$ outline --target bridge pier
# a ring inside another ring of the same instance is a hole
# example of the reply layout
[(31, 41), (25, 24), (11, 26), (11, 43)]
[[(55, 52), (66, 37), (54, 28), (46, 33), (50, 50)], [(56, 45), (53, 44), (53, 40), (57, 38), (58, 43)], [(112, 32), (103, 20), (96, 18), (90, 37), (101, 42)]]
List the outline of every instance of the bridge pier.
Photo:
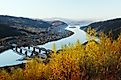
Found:
[(22, 49), (20, 49), (20, 53), (22, 53)]
[(30, 46), (28, 46), (28, 49), (30, 49)]
[(33, 47), (33, 52), (35, 52), (35, 47)]
[(41, 53), (41, 49), (39, 49), (39, 53)]
[(15, 50), (17, 53), (18, 51), (18, 49), (16, 45)]
[(46, 55), (48, 52), (46, 49), (45, 51)]
[(25, 51), (25, 55), (27, 58), (28, 54), (27, 56), (27, 51)]
[[(41, 48), (36, 46), (30, 47), (29, 45), (26, 49), (25, 47), (14, 46), (15, 48), (16, 53), (18, 53), (20, 55), (25, 55), (23, 56), (32, 58), (36, 56), (38, 56), (42, 58), (43, 59), (45, 59), (49, 56), (47, 55), (52, 51), (48, 50), (44, 49), (46, 48), (41, 47)], [(27, 54), (31, 53), (30, 54), (30, 55)], [(32, 51), (31, 49), (32, 47)]]
[(34, 53), (34, 52), (33, 50), (30, 56), (32, 57)]

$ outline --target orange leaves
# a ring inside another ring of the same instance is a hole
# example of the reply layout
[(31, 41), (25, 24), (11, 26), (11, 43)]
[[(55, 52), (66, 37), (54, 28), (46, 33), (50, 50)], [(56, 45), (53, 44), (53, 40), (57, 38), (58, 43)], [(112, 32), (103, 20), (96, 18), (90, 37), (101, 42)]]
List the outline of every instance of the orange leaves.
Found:
[[(111, 80), (120, 79), (121, 69), (121, 34), (118, 39), (112, 41), (110, 37), (108, 37), (102, 33), (101, 33), (99, 38), (100, 38), (99, 42), (97, 42), (93, 39), (89, 40), (85, 45), (81, 45), (81, 44), (78, 40), (76, 44), (70, 44), (62, 47), (62, 50), (58, 53), (56, 53), (56, 46), (54, 43), (53, 48), (54, 53), (52, 53), (48, 63), (46, 64), (45, 64), (38, 59), (35, 59), (27, 63), (25, 69), (19, 69), (19, 68), (11, 73), (7, 73), (6, 71), (1, 71), (0, 74), (0, 80), (89, 80), (87, 79), (94, 80), (106, 80), (110, 79)], [(92, 32), (90, 28), (88, 31), (88, 33), (92, 35), (90, 36), (94, 36), (96, 35), (94, 29)]]
[(52, 71), (51, 79), (61, 79), (62, 80), (67, 79), (71, 80), (70, 79), (74, 80), (75, 78), (77, 80), (77, 77), (79, 79), (80, 70), (79, 72), (80, 68), (79, 67), (79, 62), (78, 64), (76, 60), (74, 59), (77, 59), (73, 57), (75, 56), (73, 52), (73, 54), (67, 51), (66, 53), (63, 53), (63, 50), (62, 52), (56, 55), (55, 58), (52, 59), (49, 64), (50, 66), (50, 68)]

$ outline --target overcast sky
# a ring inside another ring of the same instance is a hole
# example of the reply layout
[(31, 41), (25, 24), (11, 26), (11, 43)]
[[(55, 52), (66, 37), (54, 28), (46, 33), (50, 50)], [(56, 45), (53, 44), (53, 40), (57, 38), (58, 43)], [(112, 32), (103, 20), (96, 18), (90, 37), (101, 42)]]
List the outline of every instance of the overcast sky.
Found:
[(46, 18), (57, 17), (73, 19), (105, 19), (120, 17), (121, 17), (121, 0), (0, 0), (0, 15), (8, 15), (17, 16), (33, 18), (41, 18), (39, 19)]

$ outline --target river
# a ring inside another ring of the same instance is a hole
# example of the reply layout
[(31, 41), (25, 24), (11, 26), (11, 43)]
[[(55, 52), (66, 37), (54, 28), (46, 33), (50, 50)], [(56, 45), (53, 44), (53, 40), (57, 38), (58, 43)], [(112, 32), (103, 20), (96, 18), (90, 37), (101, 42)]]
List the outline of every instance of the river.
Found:
[[(80, 30), (80, 26), (74, 26), (77, 28), (69, 28), (72, 26), (68, 26), (66, 29), (74, 32), (74, 34), (72, 36), (65, 38), (55, 41), (49, 42), (43, 45), (38, 45), (38, 47), (43, 47), (47, 49), (52, 49), (52, 45), (55, 43), (56, 44), (56, 48), (57, 50), (61, 49), (61, 46), (66, 44), (73, 43), (74, 43), (78, 40), (82, 43), (84, 43), (86, 40), (86, 33), (82, 30)], [(10, 49), (8, 50), (7, 50), (1, 53), (0, 56), (0, 67), (7, 66), (15, 65), (23, 63), (25, 63), (25, 61), (19, 61), (17, 60), (23, 58), (23, 56), (19, 55), (12, 50)]]

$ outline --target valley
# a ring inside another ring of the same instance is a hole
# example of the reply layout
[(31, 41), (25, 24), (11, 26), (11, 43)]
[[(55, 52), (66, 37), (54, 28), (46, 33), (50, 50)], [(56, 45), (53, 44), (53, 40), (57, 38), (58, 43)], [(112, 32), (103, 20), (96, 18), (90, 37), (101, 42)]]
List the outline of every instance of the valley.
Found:
[(69, 36), (73, 34), (73, 32), (66, 30), (65, 29), (68, 25), (65, 23), (61, 21), (48, 21), (36, 20), (27, 18), (17, 17), (9, 16), (5, 16), (1, 15), (0, 18), (0, 52), (2, 52), (8, 49), (10, 49), (13, 47), (10, 45), (15, 44), (16, 44), (21, 47), (22, 46), (32, 46), (41, 45), (46, 43), (52, 41), (58, 40)]

